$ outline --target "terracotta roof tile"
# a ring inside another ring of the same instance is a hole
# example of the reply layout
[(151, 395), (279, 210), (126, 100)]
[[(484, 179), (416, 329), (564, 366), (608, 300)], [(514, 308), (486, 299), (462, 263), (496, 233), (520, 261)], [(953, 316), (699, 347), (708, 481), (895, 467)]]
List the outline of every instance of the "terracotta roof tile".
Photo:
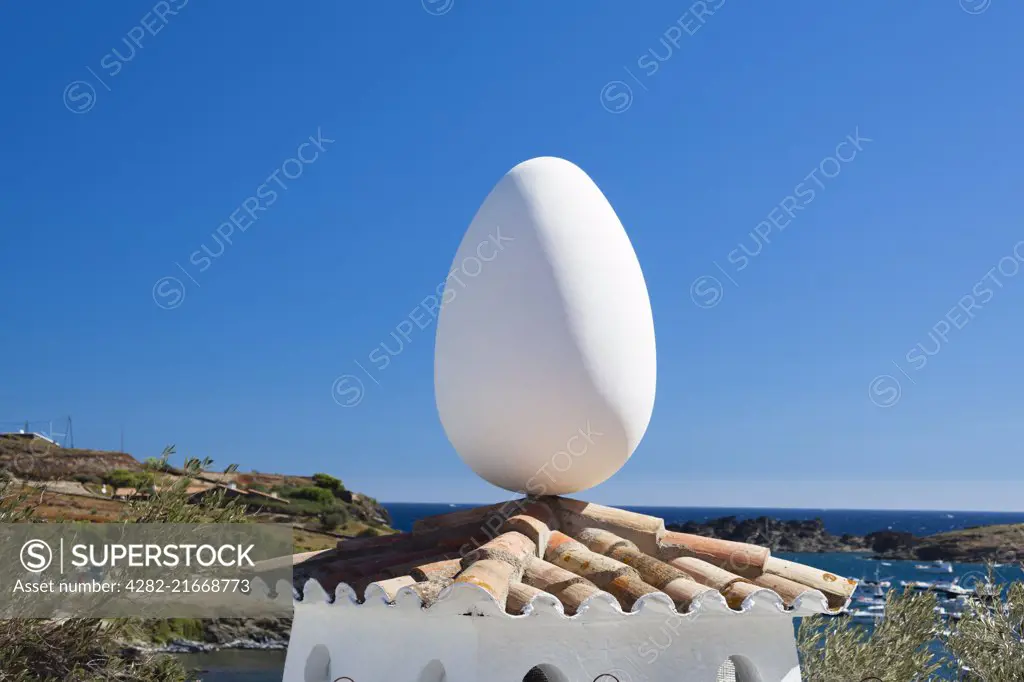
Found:
[(511, 531), (502, 534), (478, 548), (471, 551), (462, 559), (463, 566), (468, 569), (475, 561), (487, 559), (495, 559), (511, 565), (516, 571), (516, 577), (521, 576), (524, 564), (527, 558), (536, 556), (537, 547), (533, 540), (523, 534), (516, 531)]
[(721, 592), (726, 599), (727, 604), (732, 608), (737, 610), (741, 609), (744, 600), (763, 589), (751, 583), (743, 581), (737, 581)]
[(663, 593), (683, 612), (709, 593), (717, 592), (732, 609), (740, 609), (759, 593), (774, 594), (789, 608), (803, 595), (817, 591), (824, 595), (830, 613), (845, 607), (857, 582), (804, 565), (772, 557), (768, 548), (665, 530), (663, 519), (572, 499), (549, 497), (532, 500), (521, 499), (418, 520), (411, 533), (341, 541), (337, 549), (307, 557), (294, 569), (298, 587), (312, 577), (330, 594), (341, 581), (354, 588), (359, 599), (370, 584), (375, 584), (391, 602), (402, 589), (414, 591), (428, 608), (456, 583), (474, 585), (486, 591), (507, 613), (518, 614), (544, 592), (558, 600), (566, 614), (574, 615), (587, 600), (604, 591), (612, 596), (626, 612), (647, 595)]
[(453, 579), (462, 569), (461, 560), (455, 558), (419, 565), (411, 571), (411, 575), (418, 581)]
[(658, 552), (663, 559), (672, 559), (680, 557), (691, 557), (700, 559), (735, 573), (753, 578), (763, 572), (764, 565), (770, 555), (770, 549), (755, 545), (677, 532), (666, 531), (660, 541)]
[(600, 591), (598, 587), (588, 580), (569, 571), (540, 559), (533, 559), (527, 563), (524, 573), (523, 582), (553, 595), (562, 603), (564, 609), (567, 614), (575, 614), (584, 601)]
[(510, 586), (507, 604), (507, 610), (512, 613), (519, 613), (537, 597), (545, 593), (538, 588), (519, 582), (514, 582)]
[(496, 600), (501, 607), (505, 608), (509, 587), (514, 580), (515, 568), (510, 564), (500, 560), (492, 559), (484, 559), (473, 563), (455, 578), (455, 583), (467, 583), (475, 585), (484, 589)]
[(540, 558), (549, 543), (552, 531), (546, 523), (532, 516), (521, 514), (509, 518), (502, 527), (502, 531), (513, 531), (521, 533), (533, 541), (537, 556)]
[(808, 587), (797, 582), (769, 574), (764, 574), (752, 580), (754, 584), (764, 588), (769, 589), (780, 595), (786, 605), (790, 605), (801, 594), (807, 591)]
[(699, 583), (709, 586), (718, 591), (723, 592), (736, 582), (747, 581), (743, 577), (699, 559), (688, 557), (682, 557), (670, 560), (669, 564), (686, 574)]
[(635, 569), (646, 583), (669, 595), (679, 608), (686, 609), (695, 598), (713, 589), (696, 581), (689, 575), (678, 568), (642, 553), (634, 544), (607, 531), (588, 529), (579, 535), (579, 539), (593, 550), (607, 555)]

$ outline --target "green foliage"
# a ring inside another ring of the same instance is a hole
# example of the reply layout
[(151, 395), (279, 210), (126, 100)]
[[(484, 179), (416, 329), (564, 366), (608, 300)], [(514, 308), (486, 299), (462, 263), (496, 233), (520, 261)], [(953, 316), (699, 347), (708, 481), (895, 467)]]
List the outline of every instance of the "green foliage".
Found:
[[(978, 599), (970, 601), (964, 610), (964, 615), (944, 639), (944, 644), (956, 659), (959, 672), (970, 670), (963, 679), (996, 682), (1024, 680), (1024, 583), (1016, 583), (1009, 586), (993, 585), (992, 592), (1005, 594), (1005, 598), (1000, 600)], [(993, 581), (990, 573), (990, 586)]]
[(349, 518), (347, 512), (341, 509), (322, 513), (319, 517), (321, 528), (328, 531), (333, 531), (347, 523)]
[(384, 534), (380, 529), (373, 527), (367, 527), (362, 531), (357, 534), (357, 537), (375, 537), (380, 536)]
[[(56, 620), (32, 619), (0, 620), (0, 682), (184, 682), (192, 678), (175, 660), (167, 656), (133, 653), (126, 649), (124, 643), (156, 634), (168, 638), (201, 639), (201, 623), (184, 619), (165, 621), (111, 620), (72, 618)], [(201, 504), (189, 505), (186, 488), (212, 461), (191, 459), (186, 464), (184, 477), (176, 483), (163, 489), (149, 500), (125, 505), (121, 523), (227, 523), (245, 520), (244, 508), (217, 495), (207, 496)], [(0, 523), (21, 523), (34, 521), (31, 500), (5, 482), (0, 482)], [(174, 452), (172, 448), (167, 448), (165, 457)]]
[(296, 489), (288, 488), (279, 493), (284, 499), (278, 500), (267, 498), (262, 498), (255, 500), (241, 500), (241, 503), (246, 505), (251, 512), (273, 513), (299, 517), (310, 516), (316, 517), (325, 512), (337, 509), (344, 509), (344, 505), (338, 505), (339, 501), (332, 498), (332, 503), (326, 505), (322, 502), (289, 497), (289, 493)]
[(28, 492), (24, 491), (17, 491), (14, 485), (4, 478), (0, 483), (0, 523), (7, 524), (32, 522), (33, 518), (34, 508), (31, 504)]
[(934, 610), (937, 604), (934, 594), (899, 593), (893, 589), (887, 595), (884, 619), (870, 632), (846, 616), (826, 619), (819, 617), (803, 619), (799, 627), (798, 642), (804, 669), (804, 682), (854, 682), (873, 677), (885, 682), (919, 682), (936, 679), (933, 675), (942, 667), (929, 647), (939, 632), (941, 621)]
[(944, 623), (935, 612), (935, 595), (889, 592), (884, 617), (872, 631), (846, 617), (804, 619), (799, 628), (798, 643), (805, 682), (855, 682), (875, 678), (884, 682), (938, 682), (942, 680), (958, 680), (962, 682), (1019, 682), (1024, 679), (1024, 582), (1008, 586), (989, 586), (991, 591), (968, 598), (960, 621)]
[(316, 473), (311, 477), (316, 487), (330, 490), (335, 497), (341, 497), (345, 490), (343, 482), (339, 479), (325, 473)]
[(0, 679), (12, 682), (183, 682), (189, 678), (183, 668), (168, 656), (126, 655), (119, 642), (134, 636), (138, 630), (128, 621), (105, 621), (97, 619), (66, 619), (62, 620), (0, 620)]
[(300, 500), (309, 500), (326, 506), (333, 505), (335, 498), (334, 493), (330, 490), (324, 488), (312, 486), (290, 489), (284, 494), (290, 498)]
[(144, 621), (139, 627), (149, 640), (159, 644), (166, 644), (177, 640), (202, 641), (204, 637), (204, 630), (202, 622), (197, 619), (175, 618), (157, 619)]
[(135, 472), (123, 469), (116, 469), (106, 474), (104, 478), (105, 482), (116, 488), (126, 488), (147, 489), (153, 486), (154, 482), (153, 473), (147, 471), (139, 472)]
[(144, 469), (152, 471), (164, 471), (167, 465), (167, 461), (166, 457), (156, 458), (158, 457), (149, 457), (142, 462)]
[[(216, 523), (241, 523), (247, 521), (245, 504), (238, 500), (228, 500), (223, 490), (202, 497), (198, 504), (190, 504), (187, 489), (202, 472), (208, 470), (213, 461), (209, 458), (203, 459), (190, 458), (185, 461), (180, 478), (170, 485), (164, 486), (148, 499), (128, 502), (123, 509), (121, 521), (125, 523), (162, 523), (185, 524)], [(237, 467), (229, 466), (224, 473), (233, 473)], [(165, 458), (174, 451), (172, 447), (165, 450)]]

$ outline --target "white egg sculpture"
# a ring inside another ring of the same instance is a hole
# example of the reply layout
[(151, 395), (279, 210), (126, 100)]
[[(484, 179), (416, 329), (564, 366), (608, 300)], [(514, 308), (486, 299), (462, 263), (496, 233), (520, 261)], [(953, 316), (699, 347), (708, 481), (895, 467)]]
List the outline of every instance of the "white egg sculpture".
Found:
[(566, 160), (543, 156), (518, 164), (498, 182), (477, 212), (462, 241), (448, 275), (439, 315), (435, 351), (435, 395), (440, 418), (454, 449), (477, 474), (493, 484), (512, 491), (534, 495), (575, 493), (605, 481), (624, 465), (643, 437), (653, 411), (656, 383), (656, 353), (652, 311), (641, 268), (625, 230), (605, 196), (585, 172)]

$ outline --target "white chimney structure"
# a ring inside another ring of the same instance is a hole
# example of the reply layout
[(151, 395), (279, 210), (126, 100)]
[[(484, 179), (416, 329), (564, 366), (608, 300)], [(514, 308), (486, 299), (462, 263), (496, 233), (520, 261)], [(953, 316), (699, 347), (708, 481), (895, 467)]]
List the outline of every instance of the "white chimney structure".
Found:
[[(547, 157), (528, 160), (509, 171), (488, 195), (466, 232), (446, 278), (435, 347), (435, 394), (440, 419), (457, 454), (482, 478), (515, 494), (509, 502), (419, 520), (410, 533), (340, 541), (337, 549), (296, 556), (295, 613), (283, 682), (797, 682), (801, 679), (793, 627), (794, 617), (837, 612), (849, 601), (856, 581), (772, 556), (768, 548), (666, 530), (662, 519), (565, 497), (596, 486), (614, 475), (636, 450), (649, 424), (655, 399), (656, 361), (653, 316), (642, 271), (627, 234), (606, 198), (585, 172), (566, 160)], [(680, 504), (686, 504), (686, 485), (680, 483)]]

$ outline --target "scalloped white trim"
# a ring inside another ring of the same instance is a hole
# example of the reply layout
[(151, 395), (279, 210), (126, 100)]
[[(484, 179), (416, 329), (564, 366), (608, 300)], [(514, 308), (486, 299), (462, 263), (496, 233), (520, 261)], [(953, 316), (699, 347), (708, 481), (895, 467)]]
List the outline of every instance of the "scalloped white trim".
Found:
[[(655, 616), (662, 618), (673, 615), (694, 618), (704, 614), (799, 617), (840, 612), (829, 607), (825, 596), (821, 591), (809, 589), (796, 597), (791, 607), (787, 607), (779, 594), (767, 588), (757, 590), (745, 599), (737, 611), (729, 607), (724, 597), (718, 591), (710, 590), (698, 596), (684, 613), (677, 610), (671, 598), (663, 592), (655, 592), (640, 597), (629, 612), (624, 612), (615, 597), (605, 591), (599, 591), (584, 601), (573, 616), (566, 615), (562, 604), (554, 595), (544, 592), (534, 597), (519, 614), (508, 614), (489, 592), (476, 585), (456, 582), (443, 589), (436, 600), (427, 607), (413, 587), (401, 587), (392, 601), (376, 582), (368, 584), (361, 602), (353, 588), (344, 582), (338, 584), (330, 596), (316, 579), (310, 578), (300, 591), (293, 588), (292, 593), (295, 608), (328, 605), (332, 608), (428, 610), (441, 614), (495, 616), (517, 619), (536, 617), (555, 617), (567, 620), (592, 622), (614, 618)], [(288, 584), (280, 580), (277, 590), (278, 599), (287, 594)]]
[(258, 576), (251, 580), (250, 585), (251, 594), (255, 596), (272, 602), (276, 602), (286, 606), (296, 604), (301, 596), (290, 581), (281, 579), (277, 581), (273, 589), (260, 577)]

